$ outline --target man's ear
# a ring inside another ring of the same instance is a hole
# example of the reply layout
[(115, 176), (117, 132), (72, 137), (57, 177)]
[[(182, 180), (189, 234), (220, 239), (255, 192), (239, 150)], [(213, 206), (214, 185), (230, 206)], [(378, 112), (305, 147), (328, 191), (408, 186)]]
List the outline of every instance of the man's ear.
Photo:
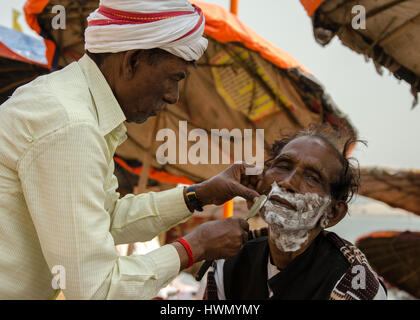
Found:
[(345, 216), (348, 210), (348, 206), (346, 202), (342, 200), (333, 200), (331, 206), (330, 212), (328, 214), (328, 223), (326, 227), (327, 228), (329, 228), (335, 225), (342, 220)]
[(128, 50), (123, 53), (121, 70), (123, 79), (126, 80), (131, 80), (134, 76), (136, 72), (137, 69), (141, 63), (142, 55), (142, 50)]

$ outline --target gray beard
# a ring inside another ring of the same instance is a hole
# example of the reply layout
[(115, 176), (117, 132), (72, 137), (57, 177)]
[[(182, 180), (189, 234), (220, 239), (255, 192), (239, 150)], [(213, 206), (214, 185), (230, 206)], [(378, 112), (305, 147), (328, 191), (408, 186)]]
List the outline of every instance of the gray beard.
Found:
[(308, 239), (311, 232), (318, 224), (324, 229), (328, 224), (328, 208), (331, 202), (331, 198), (327, 196), (323, 197), (313, 193), (299, 194), (293, 194), (279, 187), (275, 181), (268, 196), (269, 200), (272, 195), (277, 195), (286, 200), (296, 207), (296, 211), (275, 204), (268, 200), (265, 205), (264, 219), (269, 226), (270, 232), (270, 238), (273, 239), (278, 249), (284, 252), (293, 252), (299, 250)]

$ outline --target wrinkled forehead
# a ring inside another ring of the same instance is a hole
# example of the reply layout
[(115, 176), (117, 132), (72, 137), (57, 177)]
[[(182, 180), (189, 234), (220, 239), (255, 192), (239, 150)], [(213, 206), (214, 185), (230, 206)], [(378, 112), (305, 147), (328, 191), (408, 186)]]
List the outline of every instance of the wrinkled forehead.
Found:
[(342, 168), (338, 152), (330, 144), (319, 137), (308, 136), (304, 136), (294, 139), (286, 144), (276, 158), (277, 159), (286, 158), (299, 165), (320, 171), (326, 176), (328, 177), (330, 182), (335, 181), (338, 177)]

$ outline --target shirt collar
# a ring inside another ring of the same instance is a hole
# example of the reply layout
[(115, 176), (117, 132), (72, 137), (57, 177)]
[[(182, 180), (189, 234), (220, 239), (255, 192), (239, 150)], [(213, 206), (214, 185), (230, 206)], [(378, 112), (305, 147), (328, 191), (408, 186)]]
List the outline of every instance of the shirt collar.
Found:
[(94, 103), (96, 107), (98, 116), (99, 128), (103, 135), (106, 135), (126, 120), (125, 116), (108, 83), (100, 70), (92, 59), (86, 54), (78, 61), (78, 63), (86, 78), (89, 89), (93, 98)]
[(271, 262), (271, 259), (270, 254), (269, 254), (267, 266), (267, 279), (269, 279), (276, 275), (277, 274), (281, 271), (278, 267)]

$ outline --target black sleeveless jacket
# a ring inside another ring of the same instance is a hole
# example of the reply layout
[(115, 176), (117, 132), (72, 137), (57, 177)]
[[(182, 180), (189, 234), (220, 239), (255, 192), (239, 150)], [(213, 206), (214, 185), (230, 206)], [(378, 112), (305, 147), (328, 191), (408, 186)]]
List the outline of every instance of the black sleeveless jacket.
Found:
[(269, 298), (268, 285), (274, 293), (271, 299), (300, 300), (317, 299), (329, 299), (334, 286), (351, 265), (336, 246), (321, 233), (314, 240), (305, 252), (295, 258), (285, 269), (267, 281), (267, 267), (269, 252), (267, 237), (260, 237), (247, 242), (234, 258), (226, 260), (224, 264), (224, 285), (226, 299), (251, 300), (264, 300)]

